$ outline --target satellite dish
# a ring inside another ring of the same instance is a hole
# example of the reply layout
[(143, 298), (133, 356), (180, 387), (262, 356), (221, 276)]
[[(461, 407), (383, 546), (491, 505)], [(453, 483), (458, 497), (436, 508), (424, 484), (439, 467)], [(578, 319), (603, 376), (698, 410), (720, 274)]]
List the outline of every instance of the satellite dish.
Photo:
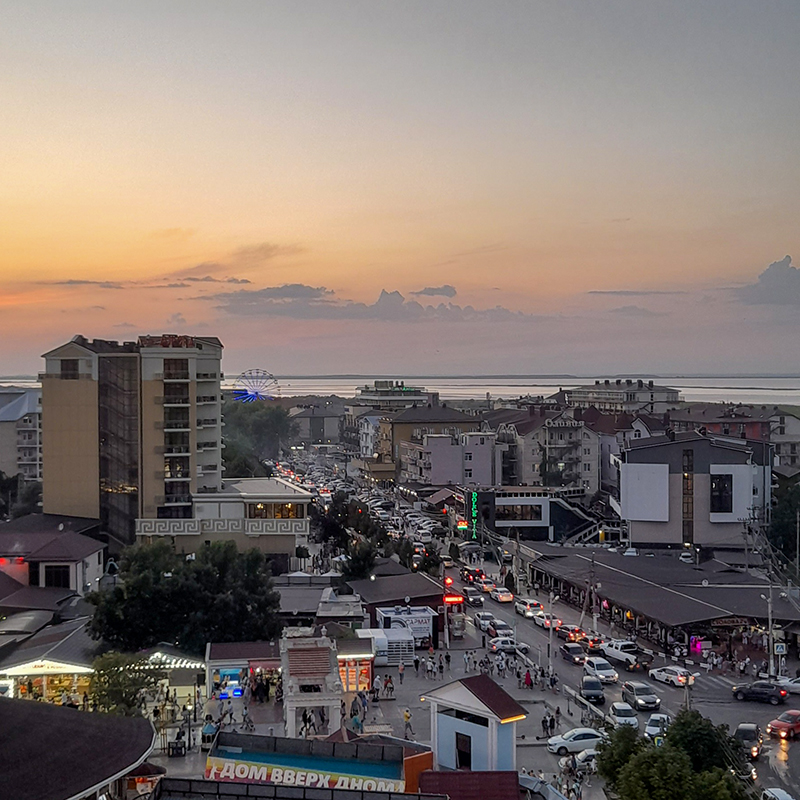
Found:
[(706, 579), (705, 578), (702, 582), (702, 586), (706, 587), (709, 585), (709, 581)]

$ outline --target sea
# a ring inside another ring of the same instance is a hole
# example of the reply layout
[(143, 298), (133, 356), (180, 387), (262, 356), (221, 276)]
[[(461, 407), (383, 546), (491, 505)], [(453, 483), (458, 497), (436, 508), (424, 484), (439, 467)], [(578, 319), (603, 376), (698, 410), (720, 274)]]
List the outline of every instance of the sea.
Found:
[[(418, 386), (439, 393), (442, 400), (486, 399), (487, 395), (495, 399), (508, 399), (528, 395), (535, 396), (552, 394), (559, 390), (593, 383), (597, 380), (614, 380), (617, 376), (568, 376), (504, 375), (446, 376), (420, 375), (373, 376), (359, 375), (304, 376), (276, 375), (281, 396), (287, 397), (309, 395), (353, 397), (357, 388), (372, 384), (374, 380), (403, 380), (407, 386)], [(618, 376), (639, 378), (678, 389), (685, 401), (728, 402), (762, 405), (800, 405), (800, 376), (713, 376), (642, 375), (636, 376)], [(19, 386), (34, 387), (40, 385), (33, 376), (0, 376), (0, 386)], [(224, 388), (232, 388), (235, 384), (235, 377), (227, 374)]]

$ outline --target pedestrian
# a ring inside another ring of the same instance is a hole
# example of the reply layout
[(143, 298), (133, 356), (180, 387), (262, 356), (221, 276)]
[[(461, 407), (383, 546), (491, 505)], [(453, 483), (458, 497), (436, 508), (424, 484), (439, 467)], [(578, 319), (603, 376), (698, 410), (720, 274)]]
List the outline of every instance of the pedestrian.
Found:
[(525, 688), (531, 690), (533, 687), (533, 681), (531, 675), (530, 668), (525, 673), (524, 678), (524, 682)]
[(415, 654), (413, 661), (415, 672), (417, 676), (419, 675), (420, 661), (420, 660), (419, 656)]
[(550, 734), (552, 737), (555, 733), (556, 722), (556, 718), (554, 716), (550, 716), (549, 719), (549, 728)]
[(427, 659), (424, 655), (421, 661), (421, 666), (423, 677), (423, 678), (427, 680), (428, 674), (427, 663)]
[(363, 711), (363, 717), (365, 720), (367, 715), (369, 704), (367, 692), (362, 690), (363, 691), (359, 692), (358, 698), (360, 701), (361, 707)]
[(444, 669), (445, 665), (444, 660), (441, 654), (439, 655), (438, 666), (439, 678), (443, 680)]
[(435, 680), (436, 668), (435, 661), (433, 657), (429, 657), (427, 663), (428, 680)]
[(352, 727), (354, 732), (359, 734), (363, 733), (363, 726), (360, 717), (357, 711), (352, 720)]
[(384, 689), (386, 693), (389, 698), (393, 698), (394, 690), (394, 686), (392, 677), (388, 676)]
[(485, 650), (486, 647), (486, 633), (482, 634), (482, 646)]
[(405, 667), (404, 663), (401, 662), (398, 667), (399, 682), (401, 686), (403, 683)]
[(556, 727), (560, 727), (561, 715), (561, 711), (559, 706), (557, 706), (555, 712)]
[(546, 712), (541, 722), (542, 730), (544, 737), (548, 737), (550, 728), (549, 719), (549, 712)]
[(448, 650), (445, 654), (445, 662), (447, 671), (450, 672), (451, 662), (451, 656), (449, 651)]
[(373, 682), (373, 702), (379, 702), (379, 696), (381, 688), (382, 683), (380, 675), (376, 674), (375, 678)]
[(463, 659), (465, 667), (465, 673), (468, 673), (470, 670), (470, 651), (465, 651), (463, 655)]
[(340, 727), (345, 727), (345, 721), (347, 712), (346, 711), (346, 706), (344, 700), (341, 700), (340, 709)]
[(407, 707), (403, 713), (404, 727), (404, 739), (408, 739), (408, 735), (410, 731), (412, 736), (415, 736), (411, 723), (412, 716), (410, 711)]

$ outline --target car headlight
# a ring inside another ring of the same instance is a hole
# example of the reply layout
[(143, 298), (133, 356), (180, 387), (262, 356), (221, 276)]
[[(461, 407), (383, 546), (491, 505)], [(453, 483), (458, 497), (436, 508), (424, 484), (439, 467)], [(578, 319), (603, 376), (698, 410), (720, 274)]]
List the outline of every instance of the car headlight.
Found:
[(784, 729), (780, 731), (780, 737), (782, 738), (786, 738), (787, 736), (787, 731), (788, 730)]
[(751, 756), (753, 757), (757, 757), (759, 753), (759, 749), (756, 745), (751, 748)]
[(773, 729), (770, 723), (766, 727), (766, 732), (769, 733), (767, 734), (772, 733)]

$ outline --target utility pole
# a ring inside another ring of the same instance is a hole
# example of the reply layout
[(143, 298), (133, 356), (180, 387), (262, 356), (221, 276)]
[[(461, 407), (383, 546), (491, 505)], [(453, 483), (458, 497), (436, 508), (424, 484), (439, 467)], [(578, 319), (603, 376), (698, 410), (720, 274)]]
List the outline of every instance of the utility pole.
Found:
[(554, 602), (558, 601), (559, 597), (551, 590), (549, 594), (549, 609), (550, 617), (548, 621), (548, 667), (549, 675), (552, 676), (553, 672), (552, 649), (553, 621), (552, 611)]
[(800, 506), (796, 512), (796, 566), (799, 579), (800, 577)]

